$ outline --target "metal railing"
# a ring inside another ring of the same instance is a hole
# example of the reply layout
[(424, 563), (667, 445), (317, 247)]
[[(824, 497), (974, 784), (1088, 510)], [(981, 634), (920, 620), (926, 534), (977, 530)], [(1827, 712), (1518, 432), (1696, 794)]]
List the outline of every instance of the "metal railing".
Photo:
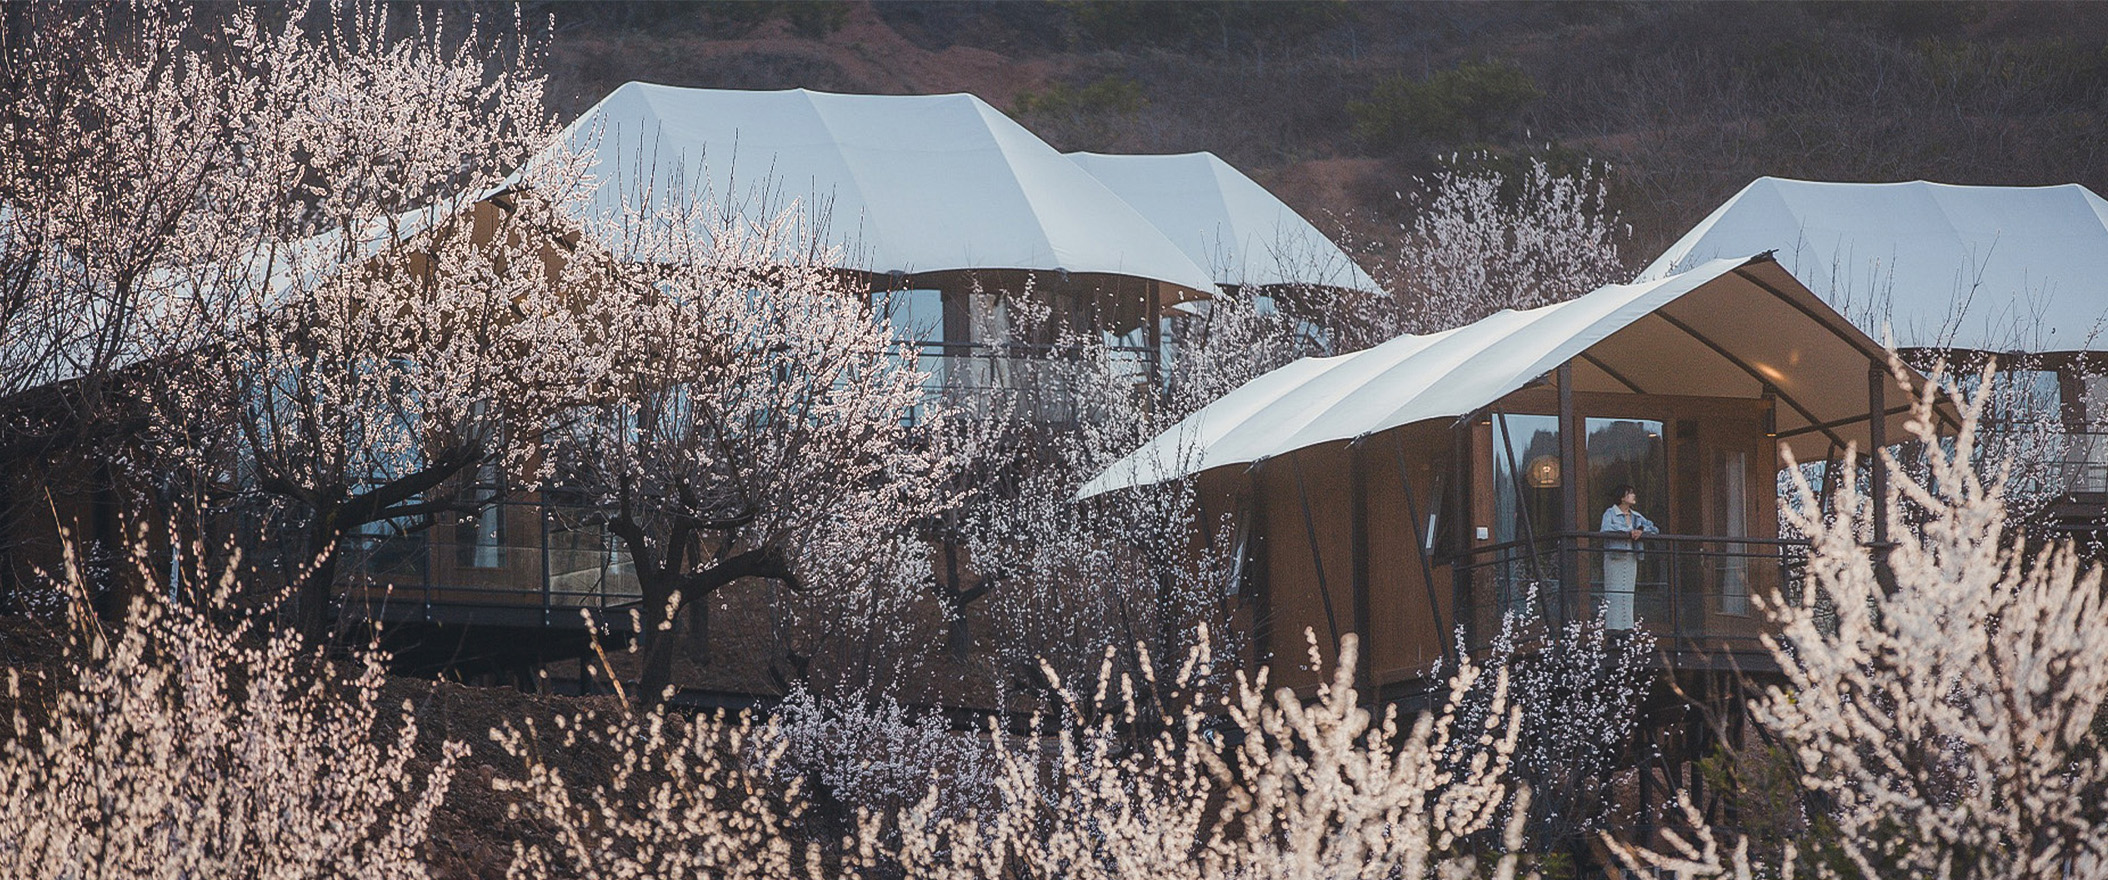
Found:
[[(1473, 649), (1484, 645), (1499, 631), (1503, 617), (1533, 607), (1554, 622), (1591, 618), (1601, 612), (1612, 629), (1639, 629), (1650, 633), (1667, 648), (1755, 651), (1767, 625), (1752, 596), (1780, 596), (1789, 602), (1799, 602), (1800, 575), (1806, 559), (1807, 542), (1789, 539), (1683, 535), (1649, 535), (1637, 542), (1616, 534), (1573, 532), (1476, 547), (1453, 564), (1461, 575), (1458, 618), (1465, 626), (1467, 643)], [(1621, 549), (1636, 542), (1637, 550)]]
[(1986, 421), (1981, 428), (1979, 449), (1995, 457), (2012, 459), (2016, 468), (2013, 474), (2017, 489), (2044, 492), (2051, 495), (2108, 495), (2108, 432), (2053, 424)]
[(505, 501), (455, 522), (404, 533), (361, 534), (347, 537), (340, 546), (339, 589), (347, 610), (369, 618), (438, 620), (451, 615), (523, 625), (583, 627), (582, 609), (599, 622), (613, 622), (627, 628), (627, 613), (642, 601), (631, 560), (618, 542), (580, 509), (534, 501)]
[[(917, 350), (919, 369), (927, 375), (923, 384), (924, 400), (945, 400), (969, 417), (992, 415), (999, 408), (1012, 408), (1034, 422), (1071, 425), (1087, 414), (1079, 410), (1089, 402), (1079, 400), (1072, 383), (1085, 349), (1076, 346), (1021, 343), (996, 344), (922, 341), (901, 341)], [(1137, 388), (1150, 387), (1159, 377), (1158, 351), (1147, 346), (1105, 346), (1115, 376), (1128, 376)], [(924, 417), (920, 405), (903, 416), (912, 425)]]
[(2050, 435), (2054, 457), (2049, 463), (2052, 485), (2062, 494), (2108, 494), (2108, 432), (2069, 431)]

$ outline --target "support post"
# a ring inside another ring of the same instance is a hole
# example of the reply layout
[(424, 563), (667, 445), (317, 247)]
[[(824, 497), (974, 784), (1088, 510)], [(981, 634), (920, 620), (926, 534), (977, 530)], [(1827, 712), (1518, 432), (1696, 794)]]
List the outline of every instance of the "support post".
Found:
[(1581, 478), (1580, 451), (1581, 440), (1573, 392), (1573, 369), (1571, 361), (1559, 365), (1556, 373), (1561, 464), (1560, 499), (1558, 521), (1559, 539), (1559, 623), (1574, 619), (1576, 600), (1585, 588), (1587, 579), (1581, 569), (1574, 533), (1578, 530), (1575, 516), (1580, 504), (1578, 483)]
[(1476, 621), (1470, 587), (1472, 551), (1471, 496), (1474, 488), (1470, 458), (1471, 440), (1470, 419), (1459, 420), (1452, 430), (1452, 448), (1453, 490), (1451, 494), (1451, 533), (1454, 543), (1450, 550), (1450, 562), (1452, 577), (1452, 617), (1461, 623), (1463, 644), (1455, 646), (1459, 652), (1472, 642), (1471, 623)]
[(1371, 585), (1366, 454), (1362, 443), (1349, 444), (1350, 516), (1351, 627), (1360, 639), (1360, 658), (1357, 667), (1357, 687), (1362, 691), (1364, 703), (1374, 705), (1372, 657), (1376, 640), (1372, 632)]
[(1888, 473), (1881, 456), (1887, 445), (1885, 393), (1890, 377), (1882, 364), (1870, 364), (1868, 375), (1869, 448), (1865, 456), (1870, 466), (1869, 487), (1873, 520), (1873, 548), (1876, 574), (1885, 592), (1892, 592), (1894, 584), (1888, 563), (1890, 540), (1888, 517)]

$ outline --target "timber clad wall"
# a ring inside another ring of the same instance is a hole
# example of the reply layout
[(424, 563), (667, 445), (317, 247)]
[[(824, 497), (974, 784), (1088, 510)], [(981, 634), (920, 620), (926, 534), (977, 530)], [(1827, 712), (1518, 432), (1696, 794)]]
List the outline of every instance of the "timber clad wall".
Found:
[[(1238, 492), (1250, 492), (1261, 551), (1254, 554), (1263, 641), (1257, 661), (1270, 664), (1274, 683), (1298, 688), (1317, 684), (1320, 676), (1308, 667), (1306, 630), (1316, 633), (1328, 668), (1335, 658), (1336, 635), (1361, 630), (1364, 679), (1379, 685), (1418, 677), (1441, 657), (1445, 630), (1455, 621), (1448, 566), (1432, 566), (1435, 583), (1429, 584), (1415, 546), (1415, 535), (1399, 473), (1400, 444), (1412, 481), (1413, 509), (1423, 527), (1436, 496), (1434, 473), (1447, 463), (1447, 443), (1440, 425), (1424, 424), (1374, 436), (1358, 450), (1344, 443), (1324, 444), (1264, 462), (1252, 472), (1231, 468), (1203, 476), (1203, 491), (1231, 510)], [(1367, 627), (1356, 626), (1357, 554), (1363, 563)], [(1366, 546), (1359, 555), (1355, 546), (1355, 486), (1358, 481)], [(1314, 532), (1318, 554), (1313, 557), (1311, 539)]]

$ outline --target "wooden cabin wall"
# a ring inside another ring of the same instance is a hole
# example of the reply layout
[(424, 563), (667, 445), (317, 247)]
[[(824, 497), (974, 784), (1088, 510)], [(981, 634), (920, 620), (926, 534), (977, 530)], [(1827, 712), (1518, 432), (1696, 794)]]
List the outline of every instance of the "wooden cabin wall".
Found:
[[(1419, 676), (1441, 657), (1448, 628), (1454, 623), (1447, 566), (1423, 566), (1399, 472), (1400, 444), (1413, 484), (1413, 512), (1424, 525), (1435, 495), (1435, 474), (1447, 465), (1448, 441), (1440, 426), (1418, 426), (1403, 433), (1384, 433), (1356, 449), (1342, 442), (1313, 447), (1265, 462), (1248, 476), (1253, 514), (1263, 525), (1262, 577), (1257, 661), (1270, 664), (1274, 683), (1302, 689), (1330, 676), (1339, 635), (1354, 631), (1361, 637), (1361, 681), (1378, 685)], [(1323, 674), (1309, 667), (1306, 631), (1316, 634), (1323, 658)], [(1357, 549), (1363, 556), (1364, 598), (1356, 602)], [(1356, 548), (1355, 506), (1361, 507), (1363, 548)], [(1366, 620), (1357, 620), (1357, 605), (1365, 609)], [(1433, 568), (1434, 584), (1427, 583), (1427, 569)]]
[[(1309, 664), (1309, 637), (1314, 634), (1327, 670), (1335, 662), (1337, 637), (1354, 629), (1350, 583), (1350, 516), (1343, 501), (1348, 497), (1347, 460), (1343, 443), (1305, 449), (1261, 463), (1253, 472), (1255, 513), (1264, 523), (1268, 545), (1264, 567), (1263, 617), (1258, 638), (1259, 660), (1271, 667), (1274, 684), (1300, 688), (1316, 684), (1323, 674)], [(1307, 498), (1309, 519), (1304, 518)]]
[[(1436, 483), (1448, 483), (1450, 441), (1446, 425), (1422, 424), (1375, 436), (1363, 446), (1364, 503), (1367, 510), (1372, 624), (1363, 652), (1369, 659), (1370, 680), (1379, 685), (1421, 676), (1440, 658), (1454, 622), (1453, 589), (1448, 565), (1423, 564), (1416, 538), (1423, 541), (1431, 507), (1437, 503)], [(1401, 446), (1404, 466), (1413, 488), (1409, 500), (1400, 477)]]

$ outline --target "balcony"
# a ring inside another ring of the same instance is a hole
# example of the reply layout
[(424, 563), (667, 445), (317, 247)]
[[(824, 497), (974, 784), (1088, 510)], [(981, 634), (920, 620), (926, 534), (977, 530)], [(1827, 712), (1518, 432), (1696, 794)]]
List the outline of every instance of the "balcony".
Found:
[[(1085, 352), (1077, 346), (1018, 343), (903, 342), (898, 344), (917, 350), (919, 368), (927, 375), (923, 384), (923, 401), (943, 400), (968, 417), (988, 417), (1010, 406), (1034, 423), (1072, 427), (1084, 413), (1078, 408), (1090, 405), (1088, 398), (1080, 399), (1072, 386)], [(1152, 386), (1159, 377), (1157, 350), (1146, 345), (1105, 345), (1114, 379), (1127, 381), (1139, 390)], [(910, 425), (926, 420), (926, 406), (918, 405), (903, 416)]]
[(398, 531), (381, 522), (367, 533), (348, 537), (340, 547), (339, 579), (346, 617), (390, 622), (575, 629), (584, 629), (586, 612), (597, 626), (628, 631), (630, 611), (642, 598), (627, 552), (584, 509), (529, 500), (500, 502), (478, 513), (415, 531)]
[[(1576, 532), (1477, 547), (1454, 564), (1458, 587), (1458, 619), (1465, 625), (1467, 647), (1480, 649), (1499, 631), (1502, 617), (1536, 605), (1552, 622), (1590, 618), (1602, 612), (1615, 629), (1629, 628), (1653, 635), (1667, 664), (1752, 669), (1768, 666), (1768, 657), (1759, 640), (1769, 627), (1753, 596), (1779, 596), (1789, 602), (1800, 602), (1799, 578), (1807, 556), (1806, 541), (1766, 538), (1651, 534), (1638, 543), (1637, 574), (1629, 588), (1605, 585), (1605, 558), (1628, 553), (1605, 546), (1615, 538), (1594, 532)], [(1566, 570), (1579, 572), (1575, 578), (1564, 577)]]

